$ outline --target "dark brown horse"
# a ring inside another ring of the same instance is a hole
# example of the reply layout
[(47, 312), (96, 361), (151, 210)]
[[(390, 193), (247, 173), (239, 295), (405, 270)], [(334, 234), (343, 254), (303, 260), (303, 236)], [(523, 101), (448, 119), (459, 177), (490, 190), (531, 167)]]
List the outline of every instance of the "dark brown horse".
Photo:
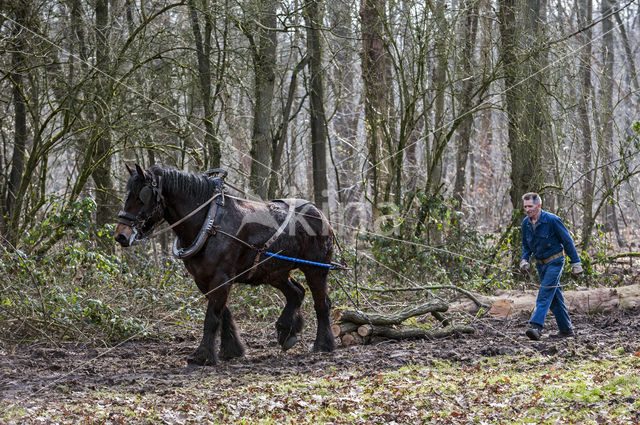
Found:
[[(303, 272), (313, 297), (317, 320), (317, 333), (313, 349), (317, 351), (333, 351), (334, 340), (330, 330), (329, 314), (331, 306), (327, 291), (328, 268), (316, 265), (295, 263), (266, 255), (265, 250), (283, 255), (325, 264), (331, 261), (334, 236), (328, 222), (320, 210), (305, 200), (280, 200), (261, 203), (252, 202), (222, 194), (224, 182), (222, 177), (214, 178), (154, 166), (144, 171), (137, 163), (135, 170), (128, 167), (131, 176), (127, 184), (127, 196), (114, 237), (119, 244), (126, 247), (148, 236), (162, 219), (171, 225), (178, 223), (173, 229), (175, 233), (174, 254), (183, 259), (185, 266), (208, 301), (202, 342), (189, 359), (189, 363), (198, 365), (217, 364), (216, 339), (220, 333), (220, 356), (225, 359), (243, 356), (244, 349), (227, 303), (231, 285), (235, 282), (257, 285), (267, 283), (283, 292), (287, 302), (276, 324), (279, 344), (286, 350), (296, 343), (298, 333), (303, 329), (303, 320), (299, 310), (305, 294), (305, 288), (289, 274), (296, 267)], [(202, 205), (201, 210), (182, 222), (178, 222)]]

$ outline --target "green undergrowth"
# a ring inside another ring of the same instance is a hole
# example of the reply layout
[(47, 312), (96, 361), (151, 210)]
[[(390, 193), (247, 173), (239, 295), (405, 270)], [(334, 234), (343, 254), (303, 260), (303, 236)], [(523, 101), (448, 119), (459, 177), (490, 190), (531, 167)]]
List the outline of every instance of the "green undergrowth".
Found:
[[(64, 208), (59, 199), (52, 197), (48, 215), (24, 234), (17, 248), (0, 239), (0, 341), (12, 343), (44, 342), (55, 344), (66, 342), (84, 342), (106, 345), (137, 338), (163, 338), (188, 333), (199, 334), (206, 307), (204, 298), (181, 262), (170, 256), (170, 241), (152, 240), (127, 249), (116, 248), (112, 238), (115, 226), (96, 227), (92, 222), (96, 203), (86, 199)], [(459, 222), (460, 215), (449, 201), (416, 196), (416, 201), (424, 207), (424, 220), (417, 221), (388, 210), (378, 229), (389, 237), (364, 234), (356, 237), (352, 244), (336, 251), (334, 260), (350, 267), (349, 271), (332, 271), (329, 278), (329, 288), (333, 306), (383, 312), (401, 309), (436, 297), (447, 301), (461, 294), (449, 289), (428, 289), (434, 285), (452, 285), (476, 292), (490, 292), (496, 289), (522, 287), (517, 277), (506, 268), (508, 239), (499, 243), (494, 235), (480, 235)], [(255, 287), (235, 285), (231, 294), (230, 305), (235, 317), (248, 323), (274, 323), (286, 303), (280, 292), (266, 285)], [(309, 289), (302, 307), (307, 318), (313, 317), (313, 301)], [(605, 273), (597, 278), (614, 286), (625, 284), (624, 280), (609, 279)], [(294, 275), (306, 288), (304, 274), (294, 270)], [(593, 274), (597, 268), (592, 261), (587, 268)]]
[[(0, 296), (0, 319), (3, 323), (1, 338), (13, 342), (25, 342), (39, 340), (54, 342), (76, 341), (108, 343), (134, 337), (143, 337), (156, 334), (168, 325), (178, 325), (193, 318), (201, 318), (200, 296), (180, 264), (171, 260), (165, 260), (161, 266), (131, 260), (120, 253), (106, 253), (76, 245), (69, 244), (60, 252), (45, 258), (34, 258), (17, 251), (12, 252), (4, 251), (0, 267), (4, 276), (2, 280), (3, 290)], [(155, 326), (162, 321), (162, 327)]]
[(640, 398), (637, 390), (640, 386), (640, 352), (620, 355), (611, 352), (604, 360), (531, 358), (517, 356), (480, 359), (472, 364), (437, 362), (430, 365), (413, 364), (394, 370), (372, 371), (361, 365), (344, 370), (335, 369), (314, 374), (276, 377), (269, 375), (254, 375), (235, 378), (218, 378), (215, 373), (199, 375), (187, 387), (161, 388), (155, 393), (133, 393), (124, 387), (66, 396), (59, 400), (26, 401), (19, 406), (3, 402), (4, 410), (0, 415), (0, 421), (8, 423), (38, 423), (49, 421), (60, 423), (189, 423), (238, 424), (393, 423), (494, 424), (630, 424), (639, 422)]

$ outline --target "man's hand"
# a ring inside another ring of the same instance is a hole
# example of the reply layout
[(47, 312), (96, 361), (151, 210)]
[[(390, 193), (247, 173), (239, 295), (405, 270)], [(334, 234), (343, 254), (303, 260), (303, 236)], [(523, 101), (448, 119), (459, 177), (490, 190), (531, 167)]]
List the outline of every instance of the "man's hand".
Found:
[(577, 263), (573, 263), (571, 266), (571, 274), (573, 277), (577, 277), (579, 276), (583, 273), (583, 269), (581, 263), (579, 262)]
[(524, 259), (520, 262), (519, 267), (520, 271), (524, 274), (530, 273), (529, 272), (531, 267), (529, 261), (528, 261), (525, 259)]

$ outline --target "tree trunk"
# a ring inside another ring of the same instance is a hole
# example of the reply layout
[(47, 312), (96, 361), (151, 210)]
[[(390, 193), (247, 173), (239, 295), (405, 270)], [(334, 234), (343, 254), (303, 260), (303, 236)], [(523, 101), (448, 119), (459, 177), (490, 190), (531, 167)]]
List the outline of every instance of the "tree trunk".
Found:
[[(543, 109), (544, 102), (543, 87), (539, 80), (540, 59), (543, 47), (539, 36), (540, 0), (500, 0), (499, 13), (501, 40), (501, 54), (505, 79), (505, 103), (508, 120), (508, 145), (511, 157), (511, 181), (510, 196), (514, 209), (519, 210), (521, 196), (528, 191), (541, 191), (545, 178), (543, 155), (544, 117), (546, 113)], [(519, 220), (525, 216), (520, 212), (514, 219)]]
[(361, 67), (364, 86), (364, 96), (365, 122), (368, 153), (367, 175), (372, 193), (371, 200), (375, 215), (380, 205), (382, 192), (391, 173), (388, 164), (388, 153), (384, 148), (384, 128), (388, 120), (387, 87), (387, 55), (383, 39), (385, 12), (385, 0), (361, 0), (360, 7), (360, 12), (362, 35)]
[[(591, 233), (595, 222), (593, 215), (594, 177), (592, 154), (592, 142), (589, 105), (592, 89), (591, 74), (592, 30), (588, 28), (581, 34), (582, 52), (579, 64), (579, 74), (581, 78), (582, 92), (579, 99), (578, 110), (582, 140), (582, 170), (585, 174), (582, 191), (583, 215), (581, 245), (581, 250), (586, 251), (590, 244)], [(592, 21), (592, 0), (578, 0), (578, 28), (584, 28)]]
[(453, 198), (457, 201), (456, 205), (456, 209), (461, 210), (464, 198), (464, 191), (466, 187), (466, 181), (467, 163), (470, 150), (470, 144), (474, 115), (472, 111), (472, 99), (475, 82), (474, 74), (475, 68), (474, 53), (478, 24), (478, 2), (474, 0), (465, 0), (463, 3), (463, 19), (464, 25), (461, 38), (464, 45), (462, 53), (462, 68), (461, 72), (462, 88), (458, 101), (459, 105), (459, 113), (464, 114), (458, 130), (457, 138), (456, 167), (456, 173), (453, 194)]
[[(613, 127), (614, 123), (613, 108), (613, 94), (614, 84), (613, 77), (614, 55), (614, 38), (613, 25), (611, 11), (615, 4), (614, 0), (602, 0), (601, 3), (602, 29), (603, 34), (602, 39), (602, 57), (603, 69), (601, 89), (601, 104), (602, 112), (601, 116), (602, 132), (600, 139), (600, 156), (606, 164), (612, 160), (612, 155), (611, 148), (614, 144)], [(621, 236), (618, 225), (616, 210), (615, 206), (616, 202), (613, 196), (613, 179), (610, 166), (606, 165), (603, 170), (604, 185), (607, 193), (610, 199), (605, 204), (604, 209), (606, 229), (615, 232), (619, 246), (624, 246), (625, 242)]]
[(7, 239), (15, 246), (18, 236), (17, 231), (20, 212), (15, 209), (16, 195), (20, 187), (24, 170), (27, 135), (26, 100), (24, 96), (23, 75), (27, 70), (23, 53), (25, 47), (23, 29), (27, 25), (28, 3), (22, 0), (17, 3), (15, 19), (17, 23), (13, 35), (15, 41), (12, 56), (12, 69), (10, 76), (13, 86), (14, 126), (14, 143), (10, 166), (10, 173), (7, 186), (6, 200), (2, 216), (9, 218), (6, 227)]
[(305, 56), (298, 64), (292, 73), (286, 102), (282, 114), (282, 120), (277, 132), (272, 141), (271, 163), (270, 178), (268, 192), (268, 197), (271, 199), (276, 198), (279, 190), (279, 177), (283, 150), (287, 139), (291, 110), (293, 102), (297, 89), (297, 78), (299, 74), (308, 62), (308, 56)]
[(201, 32), (197, 8), (196, 10), (195, 0), (189, 0), (188, 4), (189, 6), (192, 28), (195, 42), (198, 65), (198, 71), (201, 97), (204, 115), (203, 120), (205, 131), (204, 138), (205, 152), (205, 156), (204, 160), (207, 167), (214, 168), (220, 167), (221, 153), (220, 143), (215, 131), (213, 124), (213, 106), (211, 92), (212, 75), (210, 63), (211, 57), (211, 35), (213, 27), (212, 20), (207, 1), (203, 3), (204, 33)]
[(636, 94), (636, 99), (640, 99), (640, 85), (638, 79), (638, 73), (636, 69), (635, 63), (634, 54), (631, 48), (626, 28), (620, 17), (620, 13), (615, 13), (614, 16), (616, 20), (617, 26), (619, 30), (626, 57), (627, 58), (626, 63), (628, 67), (628, 72), (630, 81), (633, 88)]
[(444, 114), (445, 110), (445, 95), (448, 58), (446, 50), (446, 37), (448, 25), (445, 14), (445, 5), (444, 0), (437, 0), (434, 6), (433, 13), (440, 33), (436, 37), (436, 62), (433, 74), (433, 86), (435, 91), (434, 112), (434, 127), (432, 143), (428, 153), (428, 157), (427, 164), (428, 168), (425, 189), (427, 195), (437, 195), (441, 189), (442, 175), (443, 171), (442, 154), (444, 150), (444, 145), (449, 141), (445, 136), (447, 131)]
[(277, 39), (276, 35), (277, 23), (276, 14), (277, 2), (273, 0), (256, 0), (259, 13), (257, 18), (258, 26), (254, 28), (257, 35), (257, 41), (253, 41), (253, 35), (249, 34), (252, 45), (254, 72), (254, 81), (255, 99), (251, 153), (251, 163), (250, 186), (256, 195), (266, 199), (268, 188), (272, 140), (272, 118), (271, 114), (274, 95)]
[(329, 215), (326, 149), (326, 123), (324, 105), (324, 95), (321, 38), (321, 17), (318, 0), (308, 0), (305, 4), (305, 19), (307, 27), (307, 48), (309, 56), (310, 81), (309, 85), (310, 93), (310, 117), (313, 172), (314, 202), (327, 216)]
[(332, 82), (328, 87), (334, 87), (336, 91), (334, 97), (338, 99), (335, 114), (332, 123), (335, 135), (334, 154), (336, 158), (338, 199), (342, 215), (347, 226), (343, 233), (350, 233), (349, 229), (360, 226), (359, 202), (361, 197), (357, 182), (359, 164), (356, 149), (358, 118), (357, 92), (353, 48), (351, 42), (354, 38), (353, 27), (354, 23), (352, 19), (350, 7), (342, 1), (336, 1), (328, 8), (330, 23), (335, 35), (335, 44), (332, 49), (335, 53), (335, 62), (333, 66)]
[(99, 226), (114, 220), (116, 211), (116, 199), (113, 195), (113, 185), (111, 173), (111, 138), (109, 118), (109, 105), (104, 102), (110, 97), (112, 84), (112, 80), (107, 77), (110, 73), (110, 65), (108, 36), (109, 28), (109, 0), (97, 0), (95, 4), (96, 66), (97, 70), (96, 77), (96, 91), (97, 95), (94, 101), (98, 107), (94, 107), (95, 115), (95, 122), (90, 143), (94, 146), (91, 153), (92, 165), (92, 177), (96, 186), (96, 201), (97, 205), (96, 220)]

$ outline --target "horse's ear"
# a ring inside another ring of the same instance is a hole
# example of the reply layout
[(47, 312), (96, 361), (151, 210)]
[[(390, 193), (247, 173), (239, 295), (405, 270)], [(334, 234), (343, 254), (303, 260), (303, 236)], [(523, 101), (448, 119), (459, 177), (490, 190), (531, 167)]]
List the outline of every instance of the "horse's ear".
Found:
[(137, 174), (141, 177), (145, 178), (145, 173), (143, 169), (141, 168), (139, 164), (136, 163), (135, 165)]
[(125, 162), (124, 164), (126, 168), (130, 174), (132, 177), (134, 173), (134, 170)]

